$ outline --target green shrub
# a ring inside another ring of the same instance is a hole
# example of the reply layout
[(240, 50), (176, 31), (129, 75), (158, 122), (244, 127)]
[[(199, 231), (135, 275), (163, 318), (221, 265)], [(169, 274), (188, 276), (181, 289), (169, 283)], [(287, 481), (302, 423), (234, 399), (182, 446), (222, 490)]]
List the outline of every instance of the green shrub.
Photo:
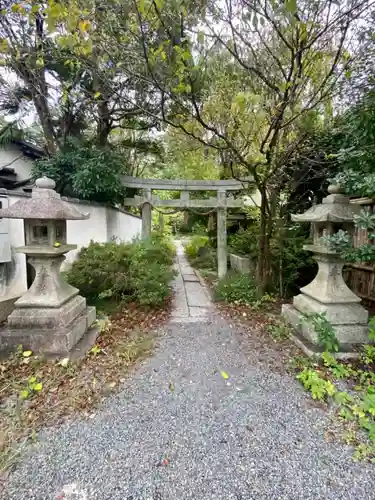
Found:
[(164, 264), (170, 266), (173, 264), (176, 251), (173, 242), (169, 238), (158, 233), (153, 233), (151, 237), (145, 240), (140, 240), (135, 242), (130, 246), (133, 253), (133, 259), (136, 255), (138, 259), (141, 256), (150, 263), (155, 262), (159, 264)]
[(236, 233), (232, 235), (228, 238), (228, 245), (233, 253), (241, 255), (245, 255), (251, 258), (256, 258), (258, 254), (258, 230), (256, 226), (253, 226), (247, 229), (241, 229)]
[(202, 252), (203, 254), (205, 250), (201, 250), (209, 247), (209, 240), (208, 236), (196, 235), (194, 235), (185, 246), (185, 251), (188, 257), (193, 258), (198, 257)]
[(131, 284), (129, 278), (130, 257), (132, 253), (132, 245), (128, 244), (118, 244), (114, 242), (103, 243), (91, 242), (87, 248), (82, 248), (78, 256), (66, 274), (66, 278), (69, 283), (79, 289), (81, 294), (88, 299), (97, 299), (102, 294), (119, 298), (131, 291)]
[(171, 293), (170, 283), (174, 275), (172, 267), (175, 253), (175, 247), (171, 241), (158, 235), (154, 235), (151, 239), (137, 242), (133, 246), (129, 271), (131, 283), (133, 287), (133, 299), (141, 305), (145, 305), (160, 306)]
[(214, 288), (214, 296), (216, 301), (222, 301), (230, 303), (249, 304), (256, 302), (257, 298), (257, 292), (255, 280), (251, 276), (234, 272), (230, 273), (219, 281)]
[(209, 237), (200, 235), (194, 235), (185, 246), (185, 251), (192, 265), (197, 268), (202, 269), (216, 269), (217, 265), (217, 254), (216, 249), (211, 246)]
[(204, 247), (202, 253), (195, 258), (189, 259), (193, 266), (199, 269), (208, 269), (216, 271), (217, 267), (217, 254), (216, 250), (211, 247)]
[(175, 250), (173, 243), (159, 235), (154, 235), (151, 239), (135, 242), (131, 244), (119, 244), (112, 242), (103, 244), (91, 242), (89, 246), (81, 250), (77, 259), (66, 274), (68, 282), (79, 289), (81, 294), (89, 299), (93, 300), (112, 297), (117, 300), (133, 300), (141, 305), (160, 306), (170, 294), (170, 282), (173, 276), (172, 264), (174, 260)]

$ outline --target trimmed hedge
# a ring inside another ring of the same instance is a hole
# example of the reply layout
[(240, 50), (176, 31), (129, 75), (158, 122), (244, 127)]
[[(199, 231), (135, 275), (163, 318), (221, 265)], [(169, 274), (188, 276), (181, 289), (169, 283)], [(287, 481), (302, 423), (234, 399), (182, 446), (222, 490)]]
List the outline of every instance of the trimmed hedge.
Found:
[(114, 242), (104, 243), (91, 242), (87, 248), (83, 248), (67, 273), (66, 278), (69, 283), (79, 289), (81, 294), (90, 300), (94, 300), (112, 297), (117, 300), (134, 301), (141, 305), (160, 306), (171, 293), (170, 283), (174, 274), (172, 267), (175, 253), (174, 245), (167, 239), (158, 234), (147, 240), (136, 241), (130, 244), (118, 244)]

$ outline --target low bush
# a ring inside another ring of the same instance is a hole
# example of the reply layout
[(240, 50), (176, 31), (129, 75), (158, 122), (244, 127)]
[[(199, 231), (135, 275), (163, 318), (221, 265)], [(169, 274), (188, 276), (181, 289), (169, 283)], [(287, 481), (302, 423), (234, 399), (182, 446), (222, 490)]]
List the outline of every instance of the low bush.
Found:
[(154, 235), (150, 240), (138, 241), (131, 244), (101, 243), (91, 242), (89, 246), (81, 250), (78, 257), (66, 274), (66, 278), (69, 283), (79, 289), (81, 294), (90, 300), (94, 301), (105, 298), (112, 298), (116, 300), (134, 301), (142, 305), (160, 306), (171, 293), (170, 282), (173, 276), (172, 266), (175, 252), (173, 243), (159, 235)]
[(215, 270), (217, 266), (217, 261), (216, 248), (212, 247), (209, 237), (200, 235), (194, 235), (185, 246), (185, 251), (190, 262), (194, 267), (201, 269), (210, 269)]
[(203, 254), (209, 247), (209, 240), (208, 236), (199, 235), (195, 235), (190, 238), (188, 242), (185, 246), (185, 252), (189, 258), (195, 258)]
[(257, 227), (251, 227), (245, 230), (241, 228), (238, 232), (232, 235), (228, 239), (228, 245), (233, 253), (240, 255), (245, 255), (251, 258), (256, 258), (258, 254), (258, 231)]
[(87, 248), (82, 248), (78, 256), (65, 276), (68, 283), (77, 288), (83, 296), (89, 299), (95, 299), (106, 293), (117, 298), (127, 294), (131, 289), (129, 274), (130, 259), (132, 252), (132, 245), (128, 244), (118, 244), (114, 242), (103, 243), (91, 242)]
[(257, 290), (255, 280), (249, 275), (232, 272), (217, 282), (214, 288), (214, 294), (215, 300), (231, 303), (246, 304), (250, 304), (256, 302), (257, 298)]
[(133, 299), (141, 305), (161, 306), (165, 300), (171, 294), (170, 283), (174, 274), (172, 267), (175, 251), (173, 243), (166, 239), (160, 236), (153, 236), (151, 239), (138, 242), (133, 245), (129, 269), (129, 276), (131, 284), (133, 288)]

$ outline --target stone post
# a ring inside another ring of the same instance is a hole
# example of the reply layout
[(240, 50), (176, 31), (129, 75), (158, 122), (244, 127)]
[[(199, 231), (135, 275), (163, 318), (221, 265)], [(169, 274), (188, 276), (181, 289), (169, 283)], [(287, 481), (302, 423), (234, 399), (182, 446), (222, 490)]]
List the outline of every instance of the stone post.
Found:
[(152, 216), (152, 207), (150, 203), (151, 202), (152, 193), (151, 189), (145, 189), (143, 193), (144, 199), (151, 201), (149, 202), (145, 202), (142, 207), (142, 239), (146, 239), (151, 236)]
[(226, 275), (227, 271), (227, 240), (226, 221), (227, 217), (226, 200), (226, 191), (217, 191), (218, 206), (217, 211), (217, 250), (218, 272), (218, 277), (222, 278)]
[(159, 212), (158, 216), (159, 222), (158, 220), (159, 229), (159, 233), (162, 234), (164, 233), (164, 217), (163, 213)]

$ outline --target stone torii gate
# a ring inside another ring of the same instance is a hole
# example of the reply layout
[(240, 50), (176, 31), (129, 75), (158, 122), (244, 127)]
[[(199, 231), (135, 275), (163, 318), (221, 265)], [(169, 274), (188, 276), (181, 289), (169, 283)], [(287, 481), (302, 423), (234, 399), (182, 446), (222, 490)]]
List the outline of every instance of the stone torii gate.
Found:
[[(145, 179), (125, 176), (121, 178), (124, 186), (132, 188), (141, 189), (143, 193), (142, 195), (124, 199), (124, 205), (128, 206), (141, 207), (142, 213), (142, 238), (148, 238), (151, 234), (152, 207), (169, 207), (181, 209), (196, 208), (212, 208), (217, 210), (217, 250), (218, 272), (219, 279), (227, 274), (227, 233), (226, 228), (227, 208), (235, 208), (244, 206), (244, 200), (231, 197), (227, 197), (227, 191), (237, 191), (246, 189), (247, 185), (253, 179), (247, 178), (240, 181), (234, 179), (224, 180), (179, 180)], [(172, 190), (181, 191), (180, 199), (164, 200), (152, 194), (152, 190)], [(216, 191), (216, 197), (211, 197), (208, 199), (190, 199), (190, 191)]]

